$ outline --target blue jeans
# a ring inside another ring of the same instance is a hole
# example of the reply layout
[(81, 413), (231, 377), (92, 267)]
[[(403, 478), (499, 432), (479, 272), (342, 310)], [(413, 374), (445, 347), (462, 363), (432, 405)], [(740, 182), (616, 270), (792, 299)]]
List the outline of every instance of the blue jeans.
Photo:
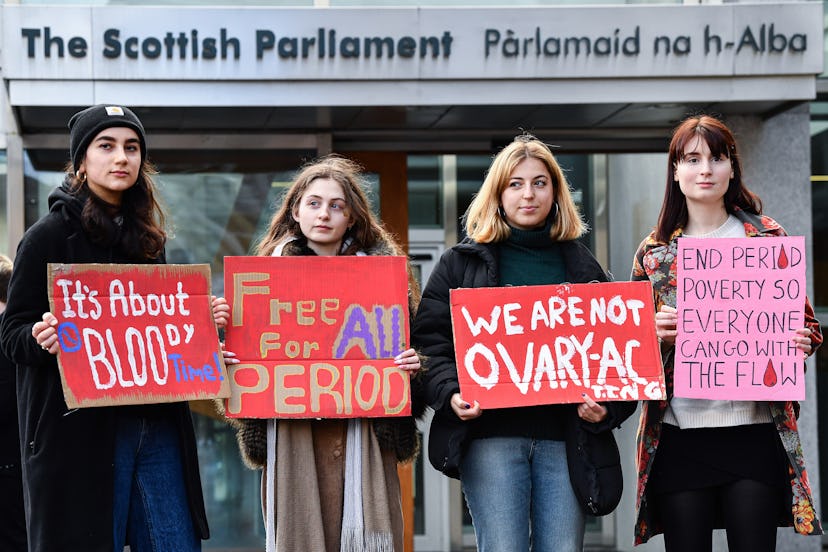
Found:
[(461, 483), (472, 518), (479, 552), (574, 552), (582, 550), (585, 525), (584, 515), (571, 487), (569, 476), (564, 442), (517, 437), (497, 437), (472, 439), (461, 462)]
[(184, 479), (178, 431), (173, 422), (162, 418), (123, 417), (117, 422), (114, 463), (114, 496), (113, 519), (114, 550), (121, 551), (126, 543), (132, 552), (197, 552), (201, 550), (201, 541), (196, 535), (190, 512)]

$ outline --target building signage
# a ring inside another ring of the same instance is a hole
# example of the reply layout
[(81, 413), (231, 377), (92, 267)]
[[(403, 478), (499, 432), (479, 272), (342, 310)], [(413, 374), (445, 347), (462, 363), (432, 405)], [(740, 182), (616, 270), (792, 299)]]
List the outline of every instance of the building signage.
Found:
[(373, 80), (536, 79), (785, 75), (813, 75), (822, 71), (822, 4), (817, 2), (770, 4), (509, 7), (505, 8), (274, 8), (68, 7), (2, 6), (4, 69), (6, 79), (105, 80)]

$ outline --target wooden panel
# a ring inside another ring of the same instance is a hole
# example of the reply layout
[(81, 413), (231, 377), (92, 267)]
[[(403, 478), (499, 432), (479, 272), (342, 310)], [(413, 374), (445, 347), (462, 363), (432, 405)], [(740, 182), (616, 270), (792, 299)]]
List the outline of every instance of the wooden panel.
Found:
[(387, 229), (394, 234), (406, 252), (408, 248), (407, 155), (402, 152), (349, 152), (347, 156), (360, 163), (366, 172), (378, 174), (380, 183), (380, 209), (382, 221)]

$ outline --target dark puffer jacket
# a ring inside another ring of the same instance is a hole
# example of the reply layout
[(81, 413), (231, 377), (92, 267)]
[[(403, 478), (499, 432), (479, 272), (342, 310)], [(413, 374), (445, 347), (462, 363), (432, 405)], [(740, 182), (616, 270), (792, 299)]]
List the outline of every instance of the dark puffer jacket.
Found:
[(203, 539), (209, 538), (200, 480), (195, 437), (188, 403), (140, 406), (87, 408), (68, 410), (64, 399), (56, 357), (42, 350), (31, 335), (32, 327), (50, 308), (47, 293), (47, 263), (133, 263), (115, 241), (111, 246), (93, 243), (83, 229), (80, 217), (85, 198), (72, 195), (65, 184), (49, 196), (50, 211), (27, 231), (19, 244), (9, 291), (9, 300), (0, 331), (0, 341), (4, 352), (17, 367), (17, 388), (25, 503), (28, 526), (30, 551), (58, 551), (111, 552), (113, 544), (113, 475), (115, 424), (118, 416), (138, 411), (169, 417), (178, 427), (184, 465), (185, 482), (196, 535)]
[[(429, 431), (429, 459), (434, 467), (450, 477), (459, 477), (459, 466), (469, 431), (476, 421), (462, 422), (450, 407), (450, 397), (460, 390), (455, 359), (449, 297), (451, 289), (462, 288), (498, 287), (498, 265), (496, 256), (497, 244), (480, 244), (467, 239), (444, 253), (428, 281), (412, 329), (412, 343), (428, 360), (428, 369), (425, 375), (425, 396), (427, 403), (436, 411)], [(578, 241), (559, 242), (566, 270), (566, 281), (570, 283), (607, 282), (610, 278), (587, 248)], [(591, 424), (591, 432), (616, 427), (632, 414), (636, 406), (635, 402), (612, 402), (605, 404), (609, 416), (599, 424)]]
[[(411, 380), (412, 415), (407, 417), (374, 418), (371, 420), (375, 436), (381, 449), (394, 452), (398, 462), (407, 462), (413, 460), (419, 452), (419, 437), (416, 426), (416, 419), (423, 415), (425, 408), (422, 369)], [(266, 419), (226, 419), (236, 430), (236, 434), (242, 458), (246, 465), (252, 469), (261, 469), (265, 466), (267, 457)], [(305, 239), (297, 239), (285, 245), (281, 256), (311, 256), (317, 254), (308, 247)], [(386, 256), (396, 254), (390, 244), (381, 243), (365, 254), (375, 256)], [(413, 317), (420, 299), (417, 292), (409, 289), (409, 314)], [(217, 404), (219, 410), (223, 412), (223, 404)]]

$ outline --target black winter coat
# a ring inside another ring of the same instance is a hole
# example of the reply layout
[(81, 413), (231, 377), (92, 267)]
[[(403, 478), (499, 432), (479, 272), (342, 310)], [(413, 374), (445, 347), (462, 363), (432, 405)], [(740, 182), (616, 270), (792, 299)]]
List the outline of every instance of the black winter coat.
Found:
[[(498, 287), (498, 265), (496, 256), (497, 244), (480, 244), (467, 239), (444, 253), (428, 281), (412, 328), (412, 345), (428, 359), (425, 383), (425, 400), (435, 411), (429, 431), (428, 446), (429, 459), (434, 467), (450, 477), (459, 477), (458, 470), (470, 428), (475, 421), (462, 422), (450, 407), (450, 397), (460, 390), (458, 380), (453, 339), (449, 297), (451, 289), (462, 288)], [(606, 282), (611, 280), (589, 250), (578, 241), (559, 242), (566, 270), (566, 281), (570, 283)], [(603, 404), (608, 408), (608, 417), (598, 424), (588, 424), (593, 432), (616, 427), (633, 413), (636, 407), (636, 402), (612, 402)]]
[(32, 326), (50, 309), (47, 292), (47, 263), (119, 263), (136, 262), (127, 259), (117, 246), (94, 244), (81, 226), (82, 199), (71, 194), (64, 184), (49, 196), (50, 211), (27, 231), (19, 244), (9, 290), (9, 300), (0, 331), (2, 351), (17, 365), (17, 388), (25, 503), (29, 535), (30, 552), (113, 552), (113, 473), (115, 420), (129, 409), (140, 409), (171, 417), (179, 428), (189, 502), (196, 534), (204, 539), (209, 537), (200, 480), (194, 430), (187, 402), (137, 407), (107, 407), (66, 410), (56, 357), (42, 350), (31, 335)]

